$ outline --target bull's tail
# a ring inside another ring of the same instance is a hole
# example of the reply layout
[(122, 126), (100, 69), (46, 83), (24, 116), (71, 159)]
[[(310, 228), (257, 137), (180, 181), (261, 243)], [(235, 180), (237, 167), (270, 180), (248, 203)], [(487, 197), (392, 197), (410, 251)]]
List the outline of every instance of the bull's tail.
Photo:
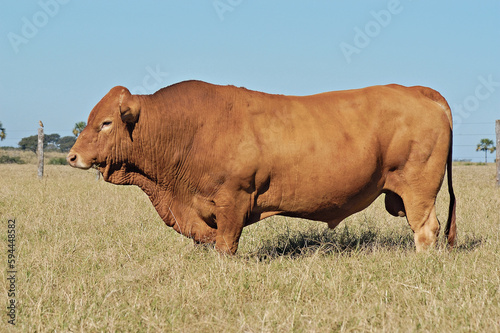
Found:
[(453, 188), (452, 181), (452, 150), (453, 132), (451, 130), (450, 143), (447, 160), (447, 175), (448, 189), (450, 197), (449, 209), (448, 218), (444, 231), (447, 238), (448, 244), (451, 248), (454, 246), (456, 235), (456, 200)]

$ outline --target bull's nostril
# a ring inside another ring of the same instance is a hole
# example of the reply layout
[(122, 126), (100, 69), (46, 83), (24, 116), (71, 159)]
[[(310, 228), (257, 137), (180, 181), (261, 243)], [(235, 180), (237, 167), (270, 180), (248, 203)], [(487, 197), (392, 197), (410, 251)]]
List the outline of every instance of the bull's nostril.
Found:
[(70, 154), (72, 155), (68, 155), (68, 161), (73, 162), (75, 162), (77, 158), (77, 155), (75, 154)]

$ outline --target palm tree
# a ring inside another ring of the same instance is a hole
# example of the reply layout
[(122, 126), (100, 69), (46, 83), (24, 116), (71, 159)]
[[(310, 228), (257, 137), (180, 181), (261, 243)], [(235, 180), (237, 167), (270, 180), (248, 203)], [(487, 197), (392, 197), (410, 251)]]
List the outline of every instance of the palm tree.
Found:
[(3, 126), (3, 125), (0, 121), (0, 141), (5, 139), (6, 137), (5, 127), (4, 129)]
[(75, 123), (75, 127), (74, 127), (73, 131), (72, 131), (75, 136), (76, 137), (80, 136), (79, 135), (83, 130), (86, 126), (86, 123), (84, 122), (77, 122), (79, 123)]
[(495, 143), (491, 140), (486, 138), (483, 139), (482, 138), (479, 144), (477, 144), (476, 152), (477, 151), (484, 151), (485, 153), (485, 163), (487, 163), (487, 152), (493, 153), (496, 149), (496, 147), (492, 145)]

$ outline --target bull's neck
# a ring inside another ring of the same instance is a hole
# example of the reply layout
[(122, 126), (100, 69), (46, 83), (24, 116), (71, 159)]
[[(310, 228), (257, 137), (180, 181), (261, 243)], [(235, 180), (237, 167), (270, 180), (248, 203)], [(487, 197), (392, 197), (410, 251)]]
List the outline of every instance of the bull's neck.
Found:
[(141, 96), (141, 111), (139, 121), (131, 130), (131, 167), (136, 168), (136, 172), (140, 174), (161, 189), (174, 190), (179, 186), (179, 182), (185, 173), (187, 159), (191, 149), (197, 125), (180, 109), (175, 109), (169, 105), (167, 101), (151, 96)]

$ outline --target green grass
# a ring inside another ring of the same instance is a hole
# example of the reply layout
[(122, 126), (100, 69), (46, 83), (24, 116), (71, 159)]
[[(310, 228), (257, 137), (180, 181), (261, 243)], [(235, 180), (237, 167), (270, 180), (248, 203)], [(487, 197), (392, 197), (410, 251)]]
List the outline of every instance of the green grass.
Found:
[[(268, 219), (244, 229), (238, 253), (232, 257), (220, 255), (210, 247), (198, 246), (164, 225), (144, 193), (135, 187), (117, 186), (96, 180), (94, 172), (77, 170), (66, 166), (46, 165), (44, 180), (38, 181), (34, 164), (0, 166), (0, 201), (1, 241), (0, 270), (6, 273), (7, 219), (16, 218), (17, 266), (17, 328), (21, 331), (44, 331), (245, 332), (498, 332), (500, 325), (500, 241), (499, 223), (500, 190), (495, 187), (495, 166), (455, 166), (454, 182), (458, 203), (457, 211), (458, 239), (456, 249), (450, 252), (442, 246), (426, 253), (415, 254), (412, 234), (405, 219), (390, 217), (380, 199), (367, 209), (347, 219), (334, 230), (329, 230), (323, 223), (278, 217)], [(448, 197), (444, 187), (438, 198), (438, 218), (446, 221)], [(0, 281), (2, 308), (7, 304), (6, 275)], [(5, 309), (0, 317), (4, 328), (7, 321)]]
[(23, 161), (20, 157), (12, 157), (8, 155), (1, 155), (0, 158), (0, 164), (24, 164), (27, 162)]
[(54, 157), (49, 160), (48, 164), (55, 165), (66, 165), (68, 164), (65, 157)]

